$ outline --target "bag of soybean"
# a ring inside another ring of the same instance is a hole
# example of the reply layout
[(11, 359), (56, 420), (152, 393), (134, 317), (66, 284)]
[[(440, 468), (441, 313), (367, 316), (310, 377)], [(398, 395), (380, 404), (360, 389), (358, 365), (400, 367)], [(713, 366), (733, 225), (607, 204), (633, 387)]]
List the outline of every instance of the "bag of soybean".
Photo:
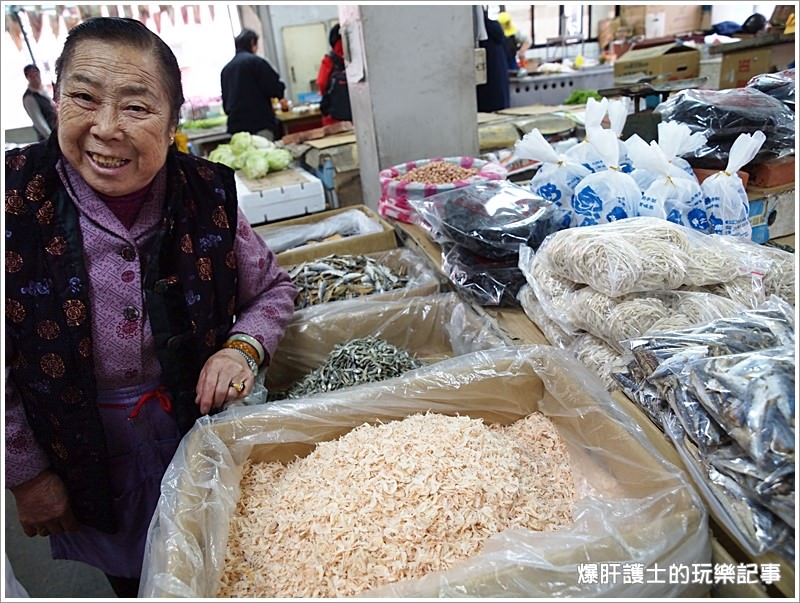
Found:
[(572, 200), (575, 186), (587, 175), (591, 173), (588, 168), (562, 154), (557, 153), (552, 146), (544, 137), (538, 129), (533, 129), (514, 145), (514, 157), (524, 159), (531, 159), (541, 161), (541, 165), (529, 184), (531, 192), (551, 202), (563, 211), (564, 227), (568, 227), (572, 218)]
[(584, 140), (575, 145), (566, 151), (565, 155), (572, 160), (585, 166), (592, 172), (603, 171), (607, 169), (607, 167), (591, 143), (590, 136), (590, 132), (596, 129), (602, 129), (601, 124), (606, 114), (608, 106), (608, 98), (603, 98), (600, 102), (591, 97), (587, 99), (584, 122), (584, 126), (586, 133)]
[(703, 193), (696, 179), (691, 178), (676, 166), (672, 165), (658, 144), (654, 141), (649, 144), (631, 144), (627, 147), (637, 169), (634, 173), (641, 169), (656, 174), (656, 176), (641, 195), (637, 211), (638, 216), (649, 216), (665, 219), (676, 224), (687, 226), (705, 233), (709, 231), (709, 226)]
[(761, 130), (750, 134), (740, 134), (731, 146), (727, 165), (725, 171), (720, 171), (705, 179), (702, 184), (702, 190), (709, 217), (711, 233), (752, 239), (752, 228), (749, 218), (749, 203), (744, 186), (738, 174), (739, 170), (756, 156), (767, 138)]
[(608, 166), (608, 170), (592, 173), (583, 178), (575, 190), (572, 207), (573, 211), (572, 226), (586, 226), (605, 223), (635, 216), (641, 194), (641, 190), (630, 174), (622, 172), (619, 167), (619, 148), (616, 135), (613, 131), (597, 127), (587, 132), (595, 151), (604, 164)]

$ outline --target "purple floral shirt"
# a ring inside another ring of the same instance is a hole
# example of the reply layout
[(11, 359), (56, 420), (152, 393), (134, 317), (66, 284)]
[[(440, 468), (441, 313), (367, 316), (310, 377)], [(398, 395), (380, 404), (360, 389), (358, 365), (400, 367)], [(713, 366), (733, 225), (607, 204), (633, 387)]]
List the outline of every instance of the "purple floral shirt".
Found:
[[(166, 184), (165, 170), (158, 174), (134, 225), (127, 230), (70, 165), (62, 161), (59, 165), (59, 174), (77, 207), (82, 235), (84, 256), (90, 284), (90, 299), (92, 311), (93, 356), (98, 390), (106, 391), (158, 380), (161, 370), (156, 354), (154, 339), (144, 311), (140, 250), (145, 248), (157, 231)], [(239, 269), (237, 318), (230, 333), (247, 333), (262, 343), (269, 362), (293, 313), (296, 289), (286, 271), (278, 265), (275, 255), (252, 229), (243, 213), (239, 210), (235, 249)], [(6, 367), (6, 487), (12, 488), (34, 477), (48, 466), (47, 458), (35, 442), (25, 417), (20, 398), (12, 381), (8, 361)], [(13, 357), (14, 350), (6, 350), (7, 358)]]

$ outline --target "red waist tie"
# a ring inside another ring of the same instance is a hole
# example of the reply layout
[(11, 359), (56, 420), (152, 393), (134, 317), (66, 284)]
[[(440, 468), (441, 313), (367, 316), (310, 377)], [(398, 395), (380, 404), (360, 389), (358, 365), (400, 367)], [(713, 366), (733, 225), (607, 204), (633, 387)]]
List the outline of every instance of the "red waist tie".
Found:
[(168, 413), (172, 411), (172, 403), (165, 386), (161, 385), (154, 390), (144, 393), (137, 401), (128, 417), (130, 419), (134, 419), (139, 413), (145, 403), (152, 399), (156, 399), (164, 411)]

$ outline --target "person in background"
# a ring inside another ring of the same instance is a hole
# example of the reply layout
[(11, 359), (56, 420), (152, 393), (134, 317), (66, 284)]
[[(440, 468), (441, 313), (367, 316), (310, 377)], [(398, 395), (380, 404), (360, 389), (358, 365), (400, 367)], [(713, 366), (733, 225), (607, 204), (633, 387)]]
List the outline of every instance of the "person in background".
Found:
[(29, 85), (23, 95), (23, 106), (31, 119), (39, 142), (49, 137), (52, 131), (56, 129), (57, 121), (57, 111), (52, 99), (44, 89), (39, 68), (33, 64), (29, 64), (22, 69)]
[(317, 86), (322, 98), (320, 109), (322, 116), (322, 124), (327, 125), (342, 121), (352, 121), (352, 115), (346, 78), (343, 47), (339, 24), (337, 23), (331, 30), (329, 34), (329, 42), (331, 49), (322, 59), (317, 78)]
[(509, 47), (509, 69), (515, 71), (521, 68), (526, 68), (526, 52), (530, 47), (531, 41), (529, 37), (522, 32), (513, 24), (511, 16), (508, 12), (503, 11), (498, 14), (497, 20), (500, 24), (506, 37), (506, 41)]
[(221, 88), (223, 109), (227, 116), (227, 131), (232, 134), (243, 131), (263, 136), (274, 141), (277, 124), (271, 98), (284, 98), (285, 86), (276, 70), (262, 57), (256, 54), (258, 35), (250, 29), (244, 29), (235, 39), (235, 57), (224, 66), (221, 72)]
[(508, 49), (503, 31), (499, 23), (489, 18), (487, 11), (483, 8), (483, 22), (487, 38), (479, 41), (480, 47), (486, 50), (486, 73), (487, 79), (486, 83), (477, 86), (477, 107), (479, 112), (494, 112), (510, 107), (510, 83), (508, 71)]
[(5, 484), (15, 496), (19, 521), (26, 535), (49, 537), (53, 558), (82, 561), (104, 571), (118, 597), (137, 597), (147, 533), (160, 493), (160, 481), (182, 437), (200, 416), (218, 411), (251, 393), (259, 366), (268, 366), (292, 313), (296, 287), (239, 210), (233, 171), (223, 165), (177, 151), (172, 144), (184, 100), (179, 66), (170, 48), (143, 24), (135, 19), (98, 17), (87, 20), (70, 30), (56, 66), (59, 127), (49, 140), (6, 152)]

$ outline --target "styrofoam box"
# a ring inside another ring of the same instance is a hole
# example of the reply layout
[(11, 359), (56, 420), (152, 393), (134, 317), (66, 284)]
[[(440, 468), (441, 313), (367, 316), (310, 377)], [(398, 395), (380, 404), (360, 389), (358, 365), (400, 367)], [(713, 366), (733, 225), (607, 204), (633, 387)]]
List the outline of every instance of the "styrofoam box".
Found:
[(256, 180), (249, 180), (237, 172), (235, 178), (239, 205), (250, 224), (259, 224), (319, 212), (325, 210), (325, 197), (322, 183), (319, 178), (300, 168), (295, 167), (269, 174), (263, 178)]

